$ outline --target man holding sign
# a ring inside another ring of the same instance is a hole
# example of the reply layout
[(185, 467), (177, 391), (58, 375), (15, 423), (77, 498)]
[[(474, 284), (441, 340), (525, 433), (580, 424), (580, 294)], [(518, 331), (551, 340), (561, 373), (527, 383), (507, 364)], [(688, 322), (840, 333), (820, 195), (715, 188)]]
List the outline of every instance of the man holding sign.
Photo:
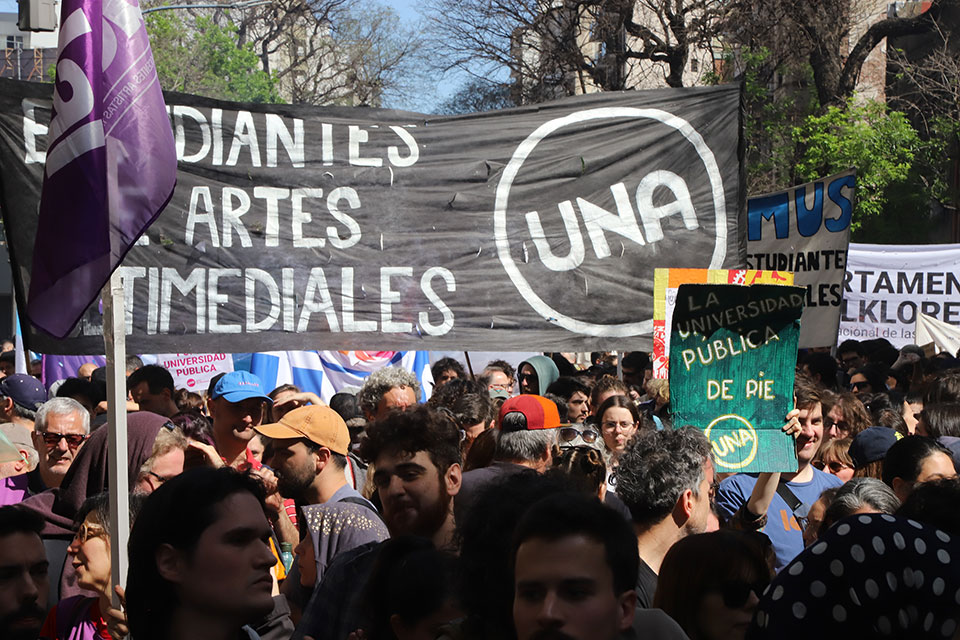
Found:
[(798, 378), (795, 384), (796, 407), (801, 431), (796, 440), (797, 471), (789, 473), (738, 474), (723, 480), (717, 492), (716, 504), (720, 518), (742, 528), (761, 530), (771, 539), (776, 555), (776, 570), (780, 570), (803, 550), (803, 529), (807, 512), (823, 491), (844, 484), (838, 477), (816, 469), (811, 464), (819, 448), (823, 434), (823, 419), (819, 391), (813, 383), (804, 378)]
[[(676, 424), (694, 424), (705, 431), (718, 472), (738, 472), (721, 483), (716, 500), (721, 519), (732, 520), (742, 528), (761, 529), (770, 537), (777, 555), (777, 569), (781, 568), (803, 549), (802, 526), (809, 505), (816, 501), (823, 489), (840, 484), (838, 480), (811, 467), (823, 436), (823, 420), (819, 394), (811, 383), (794, 383), (796, 357), (804, 295), (802, 288), (779, 285), (680, 285), (671, 326), (669, 374)], [(800, 431), (794, 443), (782, 433)], [(785, 413), (790, 424), (782, 428), (782, 417)]]

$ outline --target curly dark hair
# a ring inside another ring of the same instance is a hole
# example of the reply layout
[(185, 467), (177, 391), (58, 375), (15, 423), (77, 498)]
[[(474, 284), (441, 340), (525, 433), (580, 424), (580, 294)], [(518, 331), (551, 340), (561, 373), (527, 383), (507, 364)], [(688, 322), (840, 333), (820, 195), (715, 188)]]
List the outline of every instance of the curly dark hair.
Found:
[(667, 517), (684, 491), (691, 490), (697, 496), (705, 475), (704, 464), (711, 456), (709, 441), (701, 431), (693, 427), (688, 426), (675, 430), (638, 432), (621, 455), (615, 473), (617, 494), (629, 508), (634, 523), (642, 527), (650, 527)]
[(449, 415), (422, 405), (407, 411), (394, 410), (382, 419), (368, 426), (366, 438), (361, 442), (359, 455), (366, 461), (372, 464), (382, 453), (404, 453), (414, 455), (418, 452), (425, 451), (442, 476), (450, 466), (461, 462), (460, 449), (460, 430)]
[(431, 372), (435, 381), (439, 378), (441, 374), (448, 370), (452, 370), (456, 373), (458, 378), (462, 378), (466, 377), (466, 373), (462, 364), (454, 358), (446, 357), (439, 360), (431, 366)]

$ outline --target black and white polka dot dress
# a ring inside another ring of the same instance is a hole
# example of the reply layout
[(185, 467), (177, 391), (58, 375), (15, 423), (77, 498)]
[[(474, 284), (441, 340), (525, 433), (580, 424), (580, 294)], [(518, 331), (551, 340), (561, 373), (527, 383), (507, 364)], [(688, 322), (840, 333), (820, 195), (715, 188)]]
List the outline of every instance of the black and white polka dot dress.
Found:
[(748, 640), (803, 638), (890, 638), (960, 638), (960, 538), (917, 522), (884, 514), (855, 515), (839, 522), (783, 569), (764, 592), (747, 636)]

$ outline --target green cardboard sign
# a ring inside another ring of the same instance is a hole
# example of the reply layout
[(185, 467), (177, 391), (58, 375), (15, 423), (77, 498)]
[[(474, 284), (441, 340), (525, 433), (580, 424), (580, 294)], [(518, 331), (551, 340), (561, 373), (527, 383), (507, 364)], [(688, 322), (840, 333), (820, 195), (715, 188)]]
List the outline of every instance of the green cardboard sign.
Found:
[(799, 330), (805, 292), (803, 287), (775, 285), (680, 285), (671, 330), (669, 376), (671, 401), (675, 426), (692, 425), (703, 430), (711, 443), (717, 472), (792, 472), (797, 470), (797, 458), (793, 438), (782, 432), (786, 414), (793, 408), (793, 390)]

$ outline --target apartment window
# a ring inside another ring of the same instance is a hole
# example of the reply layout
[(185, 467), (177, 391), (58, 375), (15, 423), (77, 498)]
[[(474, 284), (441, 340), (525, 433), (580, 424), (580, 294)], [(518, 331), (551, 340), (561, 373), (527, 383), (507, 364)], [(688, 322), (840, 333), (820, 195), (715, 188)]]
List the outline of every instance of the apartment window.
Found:
[(6, 49), (23, 49), (23, 36), (6, 35)]
[(699, 68), (699, 61), (695, 58), (690, 60), (690, 71), (693, 72), (698, 72)]

